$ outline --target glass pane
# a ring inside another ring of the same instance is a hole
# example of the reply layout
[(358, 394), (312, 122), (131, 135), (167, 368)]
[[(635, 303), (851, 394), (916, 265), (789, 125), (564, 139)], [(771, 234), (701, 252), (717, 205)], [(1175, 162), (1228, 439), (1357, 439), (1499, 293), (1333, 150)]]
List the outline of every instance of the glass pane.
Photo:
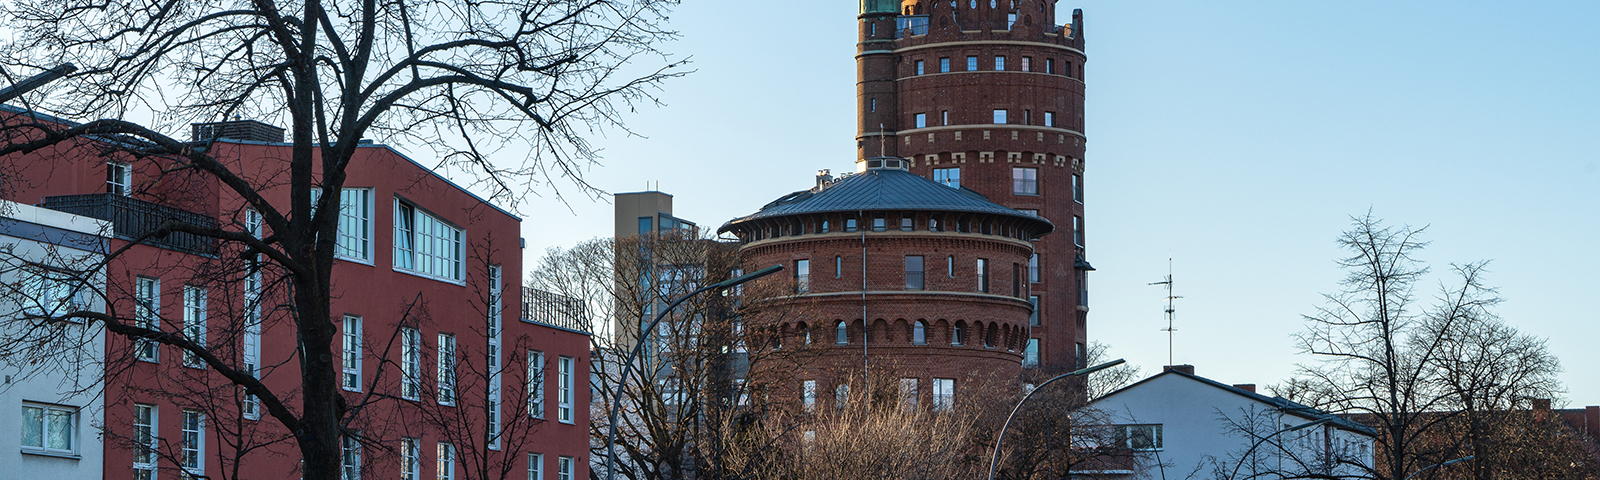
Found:
[(50, 410), (48, 414), (49, 440), (47, 448), (61, 450), (71, 450), (72, 446), (73, 425), (71, 412), (62, 410)]
[(22, 446), (43, 447), (43, 416), (44, 412), (42, 408), (24, 406), (22, 409)]

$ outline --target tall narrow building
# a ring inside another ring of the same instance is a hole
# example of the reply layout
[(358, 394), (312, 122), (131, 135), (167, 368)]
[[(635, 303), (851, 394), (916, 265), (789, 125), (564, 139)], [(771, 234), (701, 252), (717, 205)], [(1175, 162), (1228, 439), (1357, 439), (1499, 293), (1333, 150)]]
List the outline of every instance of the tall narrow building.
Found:
[(1029, 333), (1028, 354), (1038, 354), (1040, 368), (1048, 372), (1082, 367), (1086, 347), (1088, 262), (1084, 258), (1084, 50), (1081, 10), (1074, 10), (1069, 24), (1057, 25), (1056, 0), (862, 0), (859, 18), (857, 171), (865, 171), (882, 156), (908, 159), (909, 171), (951, 187), (970, 189), (1001, 205), (1046, 218), (1058, 227), (1058, 233), (1037, 238), (1028, 267), (1028, 295), (1036, 310)]

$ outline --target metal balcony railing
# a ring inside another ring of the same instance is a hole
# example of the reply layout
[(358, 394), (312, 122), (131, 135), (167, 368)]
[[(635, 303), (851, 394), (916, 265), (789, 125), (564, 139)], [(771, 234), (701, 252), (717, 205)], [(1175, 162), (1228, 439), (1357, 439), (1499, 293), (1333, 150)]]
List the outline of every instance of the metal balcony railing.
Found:
[(897, 17), (896, 24), (895, 39), (903, 38), (906, 34), (915, 35), (924, 35), (928, 33), (929, 29), (929, 15), (902, 15)]
[(585, 302), (581, 299), (532, 288), (523, 288), (522, 320), (527, 322), (557, 327), (587, 333), (593, 333)]
[[(203, 228), (217, 228), (217, 222), (214, 217), (111, 193), (71, 195), (45, 197), (42, 207), (49, 209), (112, 222), (114, 234), (118, 237), (130, 241), (154, 231), (166, 221), (170, 220)], [(146, 238), (142, 243), (153, 246), (189, 253), (205, 255), (215, 255), (217, 250), (215, 239), (184, 232), (173, 232), (161, 237)]]

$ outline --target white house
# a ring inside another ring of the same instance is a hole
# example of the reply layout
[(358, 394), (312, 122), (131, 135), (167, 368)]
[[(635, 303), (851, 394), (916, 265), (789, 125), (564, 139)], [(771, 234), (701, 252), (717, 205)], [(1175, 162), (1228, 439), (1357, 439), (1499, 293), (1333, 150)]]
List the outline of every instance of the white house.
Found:
[(1083, 471), (1084, 475), (1101, 478), (1200, 479), (1279, 479), (1284, 477), (1367, 475), (1371, 460), (1374, 430), (1349, 420), (1279, 397), (1271, 397), (1255, 393), (1253, 384), (1233, 386), (1194, 375), (1192, 365), (1176, 366), (1095, 400), (1092, 406), (1106, 413), (1116, 425), (1116, 438), (1130, 448), (1148, 452), (1139, 468), (1128, 470)]
[[(59, 314), (75, 309), (103, 310), (104, 270), (96, 266), (105, 253), (111, 228), (108, 222), (12, 202), (0, 201), (0, 304), (0, 342), (9, 345), (0, 357), (0, 465), (5, 465), (5, 478), (101, 478), (104, 449), (98, 432), (104, 421), (103, 390), (105, 340), (103, 328), (74, 322), (51, 324), (35, 319), (42, 315)], [(22, 348), (19, 343), (38, 348)]]

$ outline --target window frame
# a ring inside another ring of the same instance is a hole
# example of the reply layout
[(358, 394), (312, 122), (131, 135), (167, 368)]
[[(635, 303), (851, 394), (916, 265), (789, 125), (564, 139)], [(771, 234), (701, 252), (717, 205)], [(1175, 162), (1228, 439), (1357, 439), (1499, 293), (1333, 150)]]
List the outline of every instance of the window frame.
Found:
[(1020, 69), (1023, 72), (1031, 72), (1031, 64), (1032, 56), (1021, 56)]
[(993, 58), (993, 71), (1006, 71), (1006, 55), (995, 55)]
[(947, 168), (936, 168), (932, 169), (932, 179), (936, 182), (951, 188), (961, 189), (961, 182), (960, 167), (949, 167)]
[(915, 113), (914, 116), (914, 128), (927, 128), (926, 113)]
[(1028, 263), (1028, 283), (1033, 284), (1042, 283), (1042, 275), (1040, 265), (1041, 264), (1039, 254), (1036, 252), (1031, 254)]
[(1074, 201), (1079, 204), (1083, 204), (1084, 200), (1083, 188), (1081, 174), (1073, 174), (1071, 177), (1073, 197)]
[[(201, 347), (205, 347), (207, 343), (208, 299), (208, 289), (185, 284), (183, 294), (184, 336), (194, 343)], [(184, 349), (183, 367), (202, 369), (207, 368), (203, 360), (192, 352)]]
[(1008, 124), (1009, 120), (1009, 109), (992, 109), (992, 123), (998, 125)]
[(527, 456), (528, 466), (528, 480), (544, 480), (544, 471), (542, 463), (543, 461), (543, 453), (528, 452)]
[(183, 409), (180, 426), (182, 434), (180, 445), (179, 466), (182, 471), (190, 475), (205, 476), (205, 415), (202, 411), (190, 409)]
[(990, 293), (990, 286), (989, 260), (985, 258), (978, 258), (976, 263), (977, 287), (979, 293)]
[(558, 456), (557, 480), (573, 480), (574, 471), (574, 458), (569, 456)]
[[(80, 416), (80, 408), (75, 406), (23, 401), (21, 405), (22, 416), (27, 424), (19, 426), (19, 443), (22, 453), (55, 456), (77, 456), (81, 437), (79, 430)], [(29, 419), (27, 413), (30, 409), (38, 411), (38, 433), (39, 445), (29, 445), (25, 443), (27, 433), (33, 421)], [(51, 446), (55, 437), (61, 434), (66, 435), (66, 449)], [(64, 429), (57, 427), (55, 420), (65, 416), (67, 425)]]
[[(1141, 452), (1164, 451), (1164, 424), (1128, 424), (1128, 425), (1115, 425), (1115, 438), (1118, 445), (1133, 451)], [(1139, 447), (1134, 446), (1134, 442), (1137, 437), (1133, 433), (1136, 429), (1148, 429), (1144, 438), (1149, 442), (1149, 446)]]
[[(159, 434), (159, 406), (152, 404), (135, 403), (133, 422), (136, 447), (135, 447), (132, 467), (135, 473), (135, 479), (141, 478), (141, 472), (149, 472), (145, 478), (154, 479), (156, 475), (159, 458), (158, 451), (160, 439)], [(141, 462), (141, 456), (148, 461)]]
[(456, 360), (456, 338), (454, 334), (440, 333), (438, 337), (436, 360), (437, 379), (436, 386), (436, 400), (440, 405), (454, 406), (458, 403), (456, 388), (457, 383)]
[(566, 424), (575, 424), (574, 406), (575, 402), (575, 358), (567, 356), (558, 356), (558, 422)]
[(974, 55), (968, 55), (967, 58), (967, 71), (978, 71), (978, 56)]
[(927, 345), (927, 325), (925, 321), (921, 320), (916, 320), (913, 322), (912, 343), (914, 345)]
[(933, 406), (933, 411), (938, 412), (949, 411), (954, 405), (956, 394), (954, 387), (955, 379), (939, 378), (934, 378), (932, 384)]
[(1041, 297), (1038, 295), (1029, 295), (1029, 301), (1033, 307), (1030, 313), (1029, 324), (1031, 326), (1042, 326), (1040, 310), (1040, 305)]
[(920, 76), (925, 74), (924, 64), (924, 60), (919, 59), (914, 61), (914, 76)]
[(363, 377), (362, 373), (363, 347), (363, 333), (362, 316), (346, 314), (343, 318), (341, 333), (341, 370), (340, 385), (343, 390), (361, 393)]
[(926, 286), (925, 275), (925, 258), (921, 255), (905, 255), (904, 259), (905, 290), (924, 290)]
[[(161, 281), (159, 278), (139, 276), (136, 280), (135, 293), (135, 320), (137, 326), (153, 330), (160, 330)], [(136, 339), (134, 351), (136, 360), (152, 363), (159, 363), (160, 344), (152, 340), (142, 339)]]
[(340, 436), (341, 444), (340, 458), (341, 476), (341, 480), (360, 480), (362, 467), (361, 446), (358, 438), (349, 434)]
[(400, 395), (402, 399), (416, 401), (421, 400), (422, 390), (422, 378), (421, 374), (422, 362), (422, 352), (424, 345), (420, 329), (413, 327), (400, 327), (401, 345), (401, 390)]
[[(336, 230), (335, 257), (368, 265), (373, 265), (374, 209), (374, 189), (371, 187), (341, 188), (338, 221)], [(353, 224), (361, 231), (354, 233), (349, 233), (345, 226)], [(357, 195), (355, 206), (350, 204), (352, 192)], [(352, 215), (351, 209), (359, 210)], [(347, 241), (354, 243), (348, 246)]]
[(544, 363), (545, 354), (541, 351), (529, 349), (528, 354), (527, 378), (529, 399), (528, 404), (528, 413), (530, 418), (541, 419), (545, 418), (544, 408), (545, 404), (545, 383), (546, 369)]
[(132, 190), (132, 168), (131, 164), (125, 162), (111, 161), (107, 161), (107, 189), (106, 193), (123, 196), (131, 196)]
[(1033, 167), (1012, 167), (1012, 171), (1013, 195), (1022, 196), (1040, 196), (1040, 191), (1038, 177), (1038, 169)]
[(1040, 361), (1040, 351), (1039, 353), (1040, 341), (1036, 338), (1030, 338), (1027, 343), (1024, 350), (1023, 368), (1038, 368)]
[(449, 442), (437, 442), (436, 447), (436, 478), (439, 480), (455, 480), (456, 454), (455, 446)]
[(805, 412), (811, 412), (815, 410), (817, 380), (803, 380), (802, 385), (801, 400), (803, 408)]
[(940, 68), (939, 73), (949, 73), (951, 68), (950, 61), (950, 57), (940, 57)]
[[(391, 263), (393, 270), (422, 277), (465, 286), (465, 229), (443, 219), (416, 204), (395, 196), (394, 237), (391, 241), (394, 253)], [(432, 252), (442, 247), (450, 250), (447, 255), (436, 255)], [(446, 276), (434, 271), (447, 265), (450, 270)], [(433, 233), (425, 232), (428, 226), (439, 231)]]
[(846, 321), (841, 320), (836, 321), (835, 332), (835, 345), (849, 345), (848, 326)]
[(796, 293), (801, 294), (810, 293), (810, 289), (809, 259), (797, 259), (795, 262), (795, 271)]

